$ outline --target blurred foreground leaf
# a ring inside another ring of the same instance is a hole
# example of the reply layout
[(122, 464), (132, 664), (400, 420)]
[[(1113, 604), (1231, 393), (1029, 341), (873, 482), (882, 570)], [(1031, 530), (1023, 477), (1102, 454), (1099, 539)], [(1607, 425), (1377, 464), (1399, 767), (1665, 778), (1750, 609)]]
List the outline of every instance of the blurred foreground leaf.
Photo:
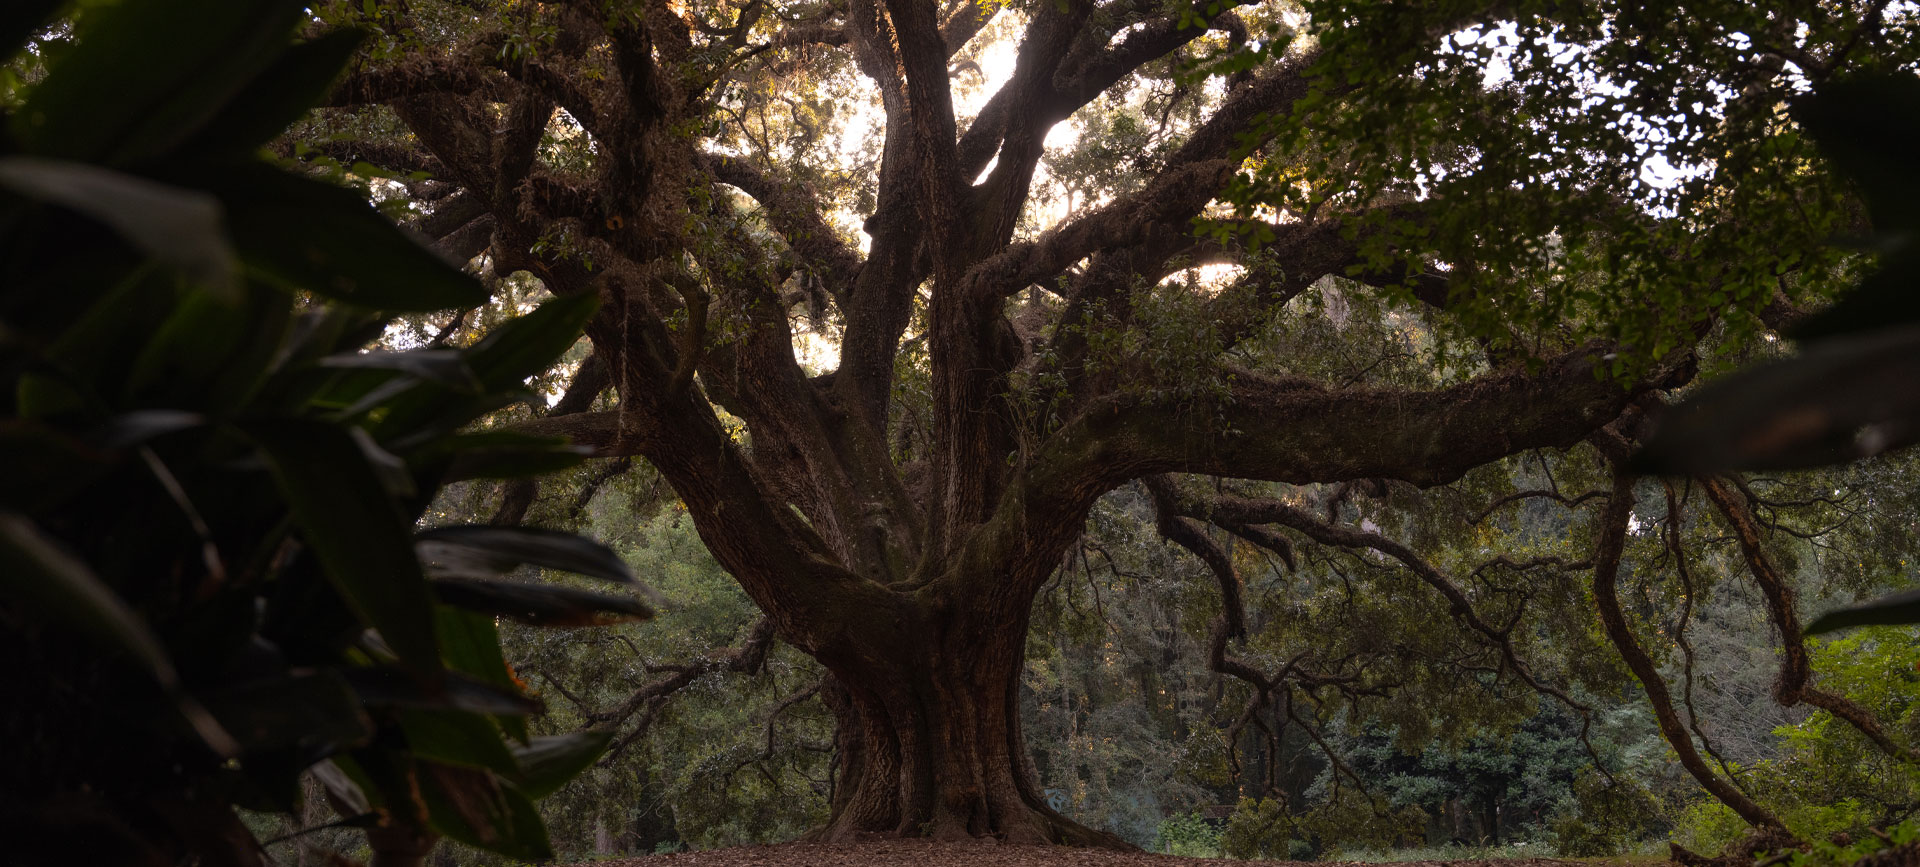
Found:
[(1850, 627), (1877, 625), (1899, 625), (1920, 623), (1920, 588), (1892, 594), (1825, 613), (1806, 627), (1806, 634), (1820, 634)]

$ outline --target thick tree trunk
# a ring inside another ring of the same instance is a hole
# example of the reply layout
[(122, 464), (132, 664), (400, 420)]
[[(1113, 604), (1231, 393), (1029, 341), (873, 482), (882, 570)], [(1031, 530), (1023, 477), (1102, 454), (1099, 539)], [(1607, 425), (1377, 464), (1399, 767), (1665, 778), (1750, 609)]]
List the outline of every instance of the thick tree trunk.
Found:
[(889, 837), (926, 837), (938, 840), (996, 838), (1007, 843), (1058, 844), (1133, 849), (1117, 837), (1079, 825), (1049, 808), (1043, 798), (1021, 732), (1018, 695), (1026, 631), (1024, 613), (1011, 621), (986, 617), (980, 612), (902, 602), (909, 628), (891, 634), (917, 638), (892, 645), (854, 637), (855, 650), (821, 652), (821, 659), (835, 674), (835, 683), (822, 694), (837, 717), (839, 754), (831, 818), (812, 838), (830, 842)]

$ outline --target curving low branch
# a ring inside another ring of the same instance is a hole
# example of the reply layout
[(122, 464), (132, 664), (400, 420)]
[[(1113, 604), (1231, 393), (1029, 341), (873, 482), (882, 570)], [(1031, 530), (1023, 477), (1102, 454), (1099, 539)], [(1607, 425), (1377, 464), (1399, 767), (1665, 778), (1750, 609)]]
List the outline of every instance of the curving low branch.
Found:
[(1789, 580), (1782, 575), (1765, 548), (1759, 524), (1746, 498), (1735, 491), (1738, 479), (1706, 478), (1699, 480), (1703, 490), (1733, 530), (1749, 572), (1763, 592), (1769, 616), (1780, 639), (1782, 656), (1780, 672), (1774, 687), (1775, 700), (1788, 708), (1803, 702), (1826, 711), (1848, 723), (1885, 753), (1904, 762), (1920, 765), (1920, 752), (1894, 741), (1870, 710), (1842, 695), (1824, 690), (1811, 684), (1811, 672), (1797, 611), (1796, 594)]
[(599, 762), (600, 767), (609, 766), (631, 743), (644, 735), (674, 695), (709, 674), (725, 671), (748, 674), (757, 673), (762, 667), (774, 641), (774, 625), (772, 619), (763, 617), (750, 628), (744, 641), (737, 647), (713, 652), (691, 662), (675, 665), (647, 665), (648, 672), (667, 675), (643, 685), (617, 706), (606, 710), (594, 710), (576, 700), (583, 718), (593, 724), (619, 727), (639, 713), (639, 720), (630, 731), (613, 743)]
[(1634, 477), (1617, 469), (1608, 504), (1601, 521), (1595, 545), (1592, 590), (1602, 627), (1645, 692), (1663, 734), (1686, 770), (1711, 794), (1755, 827), (1784, 830), (1784, 824), (1773, 814), (1708, 767), (1675, 710), (1670, 691), (1656, 664), (1643, 648), (1627, 623), (1618, 598), (1617, 582), (1634, 501)]
[(1673, 631), (1674, 641), (1682, 652), (1682, 705), (1686, 710), (1688, 725), (1704, 751), (1718, 764), (1722, 773), (1744, 792), (1748, 792), (1731, 764), (1715, 746), (1699, 720), (1693, 697), (1694, 683), (1695, 651), (1687, 632), (1696, 596), (1696, 590), (1683, 541), (1682, 526), (1683, 500), (1677, 497), (1672, 484), (1664, 484), (1667, 508), (1664, 539), (1669, 554), (1673, 557), (1674, 571), (1681, 583), (1682, 592), (1681, 609), (1675, 620)]
[(1227, 495), (1196, 495), (1188, 492), (1169, 505), (1179, 514), (1210, 517), (1243, 525), (1276, 525), (1293, 529), (1322, 544), (1351, 549), (1373, 550), (1397, 560), (1448, 602), (1450, 616), (1500, 653), (1502, 667), (1538, 693), (1552, 697), (1583, 717), (1583, 739), (1591, 721), (1592, 707), (1571, 697), (1564, 689), (1539, 679), (1514, 646), (1511, 635), (1513, 623), (1498, 627), (1486, 621), (1471, 603), (1465, 591), (1455, 581), (1405, 545), (1376, 533), (1325, 522), (1306, 511), (1278, 500), (1249, 498)]

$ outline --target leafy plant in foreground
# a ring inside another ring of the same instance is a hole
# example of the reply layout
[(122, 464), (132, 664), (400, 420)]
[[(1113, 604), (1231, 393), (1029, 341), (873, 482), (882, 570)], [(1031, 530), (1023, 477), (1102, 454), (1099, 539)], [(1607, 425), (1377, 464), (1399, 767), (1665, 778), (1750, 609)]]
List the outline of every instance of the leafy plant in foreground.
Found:
[[(261, 864), (261, 851), (233, 810), (293, 811), (303, 773), (317, 777), (345, 824), (366, 828), (377, 865), (417, 863), (441, 835), (527, 861), (551, 856), (533, 802), (593, 762), (606, 742), (601, 732), (530, 738), (524, 718), (540, 710), (502, 660), (494, 618), (560, 627), (649, 618), (651, 609), (630, 595), (503, 581), (525, 563), (631, 586), (630, 570), (605, 547), (567, 534), (494, 527), (412, 528), (436, 490), (451, 479), (518, 475), (572, 466), (582, 455), (562, 442), (501, 432), (461, 433), (472, 421), (523, 397), (522, 383), (574, 345), (596, 298), (560, 297), (463, 350), (361, 353), (395, 312), (480, 304), (482, 286), (404, 236), (355, 193), (273, 168), (255, 150), (324, 95), (360, 40), (344, 32), (291, 44), (306, 7), (286, 0), (212, 0), (191, 10), (157, 0), (130, 0), (59, 24), (71, 42), (0, 126), (0, 563), (0, 647), (11, 667), (0, 739), (16, 748), (0, 780), (0, 814), (11, 856), (68, 863)], [(60, 4), (28, 1), (0, 9), (0, 41), (10, 52), (29, 42)]]
[[(1920, 794), (1920, 768), (1875, 748), (1862, 734), (1826, 710), (1817, 710), (1800, 721), (1774, 730), (1781, 743), (1778, 753), (1741, 769), (1742, 777), (1798, 838), (1811, 842), (1834, 839), (1838, 835), (1862, 840), (1909, 817)], [(1920, 719), (1920, 642), (1908, 629), (1880, 627), (1857, 630), (1832, 642), (1811, 641), (1809, 648), (1828, 688), (1845, 691), (1896, 732), (1909, 732)], [(1739, 838), (1746, 831), (1744, 824), (1719, 804), (1695, 804), (1684, 814), (1678, 835), (1689, 844), (1711, 849)]]
[(1849, 865), (1892, 865), (1910, 863), (1920, 844), (1920, 822), (1909, 820), (1882, 832), (1857, 839), (1832, 840), (1815, 843), (1808, 852), (1791, 854), (1785, 863), (1790, 867), (1845, 867)]
[[(1907, 146), (1920, 131), (1920, 78), (1904, 72), (1868, 75), (1826, 84), (1794, 105), (1794, 116), (1820, 146), (1821, 154), (1856, 185), (1865, 202), (1873, 234), (1862, 243), (1879, 254), (1879, 268), (1837, 304), (1796, 324), (1791, 333), (1805, 344), (1798, 357), (1758, 366), (1715, 383), (1675, 408), (1635, 461), (1648, 472), (1708, 474), (1733, 469), (1799, 469), (1844, 463), (1920, 442), (1920, 390), (1913, 383), (1920, 352), (1920, 245), (1914, 234), (1920, 226), (1920, 169)], [(1920, 622), (1920, 590), (1908, 590), (1828, 613), (1810, 624), (1806, 632), (1816, 634), (1853, 626)]]

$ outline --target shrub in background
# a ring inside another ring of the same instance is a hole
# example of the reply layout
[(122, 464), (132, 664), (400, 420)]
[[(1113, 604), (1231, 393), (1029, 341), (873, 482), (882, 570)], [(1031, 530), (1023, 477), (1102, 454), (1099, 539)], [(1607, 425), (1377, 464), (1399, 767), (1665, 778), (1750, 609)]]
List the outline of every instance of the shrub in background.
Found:
[(1196, 812), (1169, 817), (1160, 824), (1156, 835), (1155, 850), (1162, 853), (1190, 857), (1220, 857), (1223, 830)]
[(1573, 785), (1574, 807), (1556, 816), (1548, 825), (1558, 854), (1564, 857), (1606, 857), (1632, 850), (1635, 844), (1660, 831), (1663, 823), (1659, 804), (1643, 785), (1619, 773), (1611, 780), (1590, 769), (1578, 775)]
[(1229, 818), (1221, 838), (1221, 851), (1229, 857), (1245, 860), (1279, 860), (1300, 859), (1311, 855), (1311, 845), (1296, 838), (1296, 824), (1284, 801), (1276, 798), (1249, 799), (1242, 798)]

